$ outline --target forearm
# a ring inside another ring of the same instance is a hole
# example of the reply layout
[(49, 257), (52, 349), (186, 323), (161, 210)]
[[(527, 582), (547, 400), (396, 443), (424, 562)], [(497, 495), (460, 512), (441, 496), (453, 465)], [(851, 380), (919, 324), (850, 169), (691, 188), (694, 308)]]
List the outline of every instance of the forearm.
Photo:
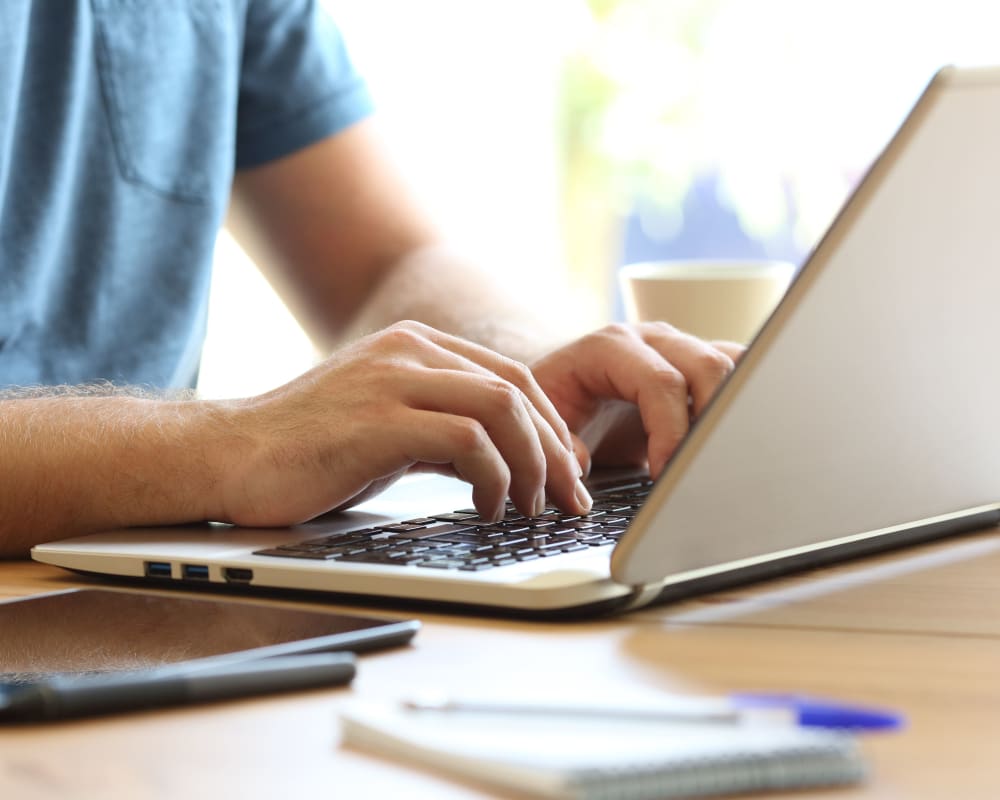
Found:
[(0, 556), (23, 556), (33, 544), (102, 529), (145, 524), (166, 524), (218, 518), (223, 510), (214, 506), (220, 470), (215, 454), (226, 453), (226, 439), (236, 436), (226, 423), (224, 406), (187, 400), (174, 401), (125, 396), (80, 396), (58, 394), (0, 400)]
[[(471, 258), (442, 245), (444, 237), (392, 162), (370, 119), (277, 161), (243, 171), (236, 177), (228, 226), (273, 285), (321, 352), (328, 354), (348, 343), (401, 320), (413, 319), (527, 362), (582, 333), (552, 320), (573, 318), (553, 309), (558, 292), (545, 293), (538, 279), (518, 295), (503, 264), (488, 267), (480, 257)], [(547, 294), (544, 313), (539, 299)]]
[(436, 245), (414, 251), (385, 272), (381, 281), (353, 317), (343, 336), (345, 341), (357, 338), (399, 320), (414, 319), (438, 329), (477, 343), (527, 364), (578, 336), (581, 332), (567, 322), (572, 316), (559, 308), (558, 298), (550, 297), (545, 303), (546, 313), (542, 312), (538, 294), (525, 301), (480, 262), (461, 252), (442, 245)]

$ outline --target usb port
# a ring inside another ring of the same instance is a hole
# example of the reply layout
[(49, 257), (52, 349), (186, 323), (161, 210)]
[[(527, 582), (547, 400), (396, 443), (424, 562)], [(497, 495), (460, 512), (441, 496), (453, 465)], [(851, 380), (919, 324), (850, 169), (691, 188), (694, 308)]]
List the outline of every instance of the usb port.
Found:
[(166, 578), (170, 578), (172, 574), (170, 562), (145, 562), (145, 573), (147, 577)]
[(248, 568), (243, 568), (227, 567), (223, 569), (223, 576), (227, 582), (248, 583), (253, 580), (253, 570)]
[(182, 575), (184, 579), (193, 580), (209, 580), (209, 571), (207, 565), (202, 565), (182, 564)]

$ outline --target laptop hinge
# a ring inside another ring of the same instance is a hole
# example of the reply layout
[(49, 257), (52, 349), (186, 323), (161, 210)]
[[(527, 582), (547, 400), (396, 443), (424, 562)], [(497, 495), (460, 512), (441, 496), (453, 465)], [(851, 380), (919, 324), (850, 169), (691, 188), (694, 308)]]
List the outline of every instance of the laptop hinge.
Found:
[(625, 604), (620, 610), (625, 612), (641, 608), (654, 602), (662, 591), (665, 585), (665, 580), (652, 583), (644, 584), (634, 587)]

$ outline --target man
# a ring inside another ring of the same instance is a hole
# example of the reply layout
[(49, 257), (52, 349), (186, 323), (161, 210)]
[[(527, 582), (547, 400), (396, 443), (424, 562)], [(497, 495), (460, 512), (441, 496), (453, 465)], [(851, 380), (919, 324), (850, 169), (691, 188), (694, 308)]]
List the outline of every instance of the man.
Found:
[[(103, 0), (59, 4), (15, 0), (0, 5), (0, 382), (8, 387), (0, 404), (0, 554), (21, 556), (36, 542), (111, 527), (213, 519), (247, 525), (288, 525), (362, 500), (412, 468), (455, 474), (473, 485), (473, 501), (484, 517), (499, 518), (507, 495), (524, 514), (539, 513), (547, 497), (567, 511), (583, 513), (591, 503), (579, 477), (593, 463), (647, 464), (655, 476), (733, 364), (738, 347), (703, 343), (664, 324), (612, 326), (541, 355), (556, 342), (496, 287), (451, 252), (390, 168), (374, 131), (370, 101), (333, 24), (306, 0), (165, 0), (155, 3)], [(231, 196), (237, 236), (248, 243), (316, 343), (333, 354), (316, 368), (270, 393), (243, 400), (208, 402), (169, 392), (194, 385), (203, 332), (212, 244)], [(168, 392), (156, 396), (114, 387), (139, 384)]]

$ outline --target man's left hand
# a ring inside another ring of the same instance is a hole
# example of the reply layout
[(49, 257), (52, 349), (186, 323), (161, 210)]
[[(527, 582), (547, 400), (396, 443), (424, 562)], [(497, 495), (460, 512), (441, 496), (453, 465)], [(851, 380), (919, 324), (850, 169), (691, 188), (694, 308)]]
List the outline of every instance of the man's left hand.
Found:
[(732, 342), (706, 342), (662, 322), (633, 324), (611, 324), (545, 356), (531, 367), (536, 379), (570, 428), (582, 467), (587, 472), (592, 464), (600, 466), (648, 466), (651, 477), (656, 478), (687, 432), (692, 420), (699, 415), (733, 367), (745, 348)]

